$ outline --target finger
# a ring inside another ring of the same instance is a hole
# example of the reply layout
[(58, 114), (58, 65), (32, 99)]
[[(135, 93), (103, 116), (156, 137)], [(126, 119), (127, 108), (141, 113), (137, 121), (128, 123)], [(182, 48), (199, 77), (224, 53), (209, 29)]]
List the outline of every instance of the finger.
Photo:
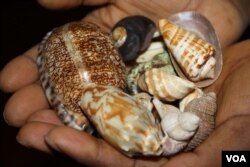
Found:
[(52, 130), (46, 135), (45, 139), (48, 144), (54, 149), (62, 153), (64, 153), (81, 163), (86, 164), (93, 166), (114, 167), (112, 166), (128, 167), (133, 165), (133, 160), (126, 157), (102, 140), (94, 138), (86, 133), (79, 131), (66, 127), (59, 127)]
[(27, 122), (40, 122), (54, 124), (59, 126), (63, 126), (64, 125), (57, 115), (56, 114), (54, 110), (48, 109), (43, 109), (45, 110), (40, 110), (31, 114), (28, 119)]
[(192, 153), (185, 153), (176, 156), (170, 159), (170, 160), (164, 167), (193, 167), (197, 166), (208, 167), (214, 166), (213, 167), (221, 166), (221, 154), (222, 150), (250, 150), (250, 132), (248, 128), (250, 125), (250, 116), (239, 116), (230, 119), (223, 124), (214, 131), (205, 142)]
[(80, 6), (81, 5), (101, 5), (113, 2), (115, 0), (38, 0), (38, 3), (44, 7), (50, 9), (69, 9)]
[(47, 123), (35, 122), (32, 122), (28, 123), (20, 129), (16, 138), (19, 143), (24, 146), (30, 148), (36, 149), (44, 152), (51, 153), (52, 153), (51, 150), (46, 143), (44, 139), (44, 136), (52, 129), (56, 127), (56, 125)]
[(110, 5), (98, 9), (91, 12), (85, 17), (84, 16), (83, 21), (86, 21), (91, 22), (96, 24), (105, 32), (109, 33), (112, 28), (118, 21), (127, 16), (132, 14), (124, 10), (121, 10), (120, 7), (115, 6), (117, 5)]
[[(246, 40), (231, 46), (223, 50), (223, 56), (224, 56), (222, 73), (216, 82), (206, 90), (209, 91), (213, 91), (218, 93), (218, 97), (217, 104), (219, 112), (217, 112), (216, 123), (219, 124), (226, 120), (230, 117), (237, 115), (245, 114), (249, 113), (250, 109), (249, 101), (250, 99), (250, 79), (249, 77), (250, 69), (248, 64), (250, 63), (250, 40)], [(238, 53), (240, 49), (241, 54), (235, 57)]]
[(1, 72), (0, 75), (0, 88), (4, 91), (9, 92), (13, 92), (25, 86), (34, 82), (38, 79), (38, 69), (35, 60), (37, 53), (37, 47), (33, 47), (22, 55), (19, 56), (14, 59), (7, 64)]
[(224, 82), (218, 97), (218, 110), (221, 112), (218, 112), (216, 119), (216, 123), (219, 124), (223, 122), (229, 118), (237, 115), (241, 115), (250, 114), (250, 78), (249, 76), (250, 70), (249, 66), (250, 62), (250, 56), (249, 58), (244, 60), (244, 63), (240, 66), (228, 76)]
[[(208, 91), (210, 91), (219, 92), (224, 82), (227, 78), (227, 77), (233, 73), (231, 72), (236, 70), (243, 65), (248, 63), (245, 63), (246, 59), (249, 59), (250, 52), (249, 48), (250, 44), (250, 40), (247, 40), (240, 42), (228, 47), (224, 48), (222, 53), (223, 57), (223, 66), (222, 71), (219, 77), (214, 84), (205, 89)], [(237, 55), (240, 49), (241, 53), (241, 54), (237, 56), (234, 55)]]
[(8, 101), (5, 107), (4, 113), (3, 114), (5, 119), (8, 124), (14, 126), (18, 127), (23, 125), (26, 121), (29, 116), (34, 112), (39, 110), (49, 108), (46, 98), (42, 89), (40, 85), (34, 84), (33, 84), (28, 86), (21, 89), (14, 94), (12, 96)]

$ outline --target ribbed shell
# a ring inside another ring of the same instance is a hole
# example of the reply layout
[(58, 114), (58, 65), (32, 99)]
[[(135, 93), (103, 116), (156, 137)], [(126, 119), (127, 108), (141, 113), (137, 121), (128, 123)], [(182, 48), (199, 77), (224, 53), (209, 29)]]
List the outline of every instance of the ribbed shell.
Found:
[(187, 80), (185, 80), (181, 78), (174, 75), (169, 74), (157, 68), (153, 68), (145, 72), (138, 80), (138, 86), (143, 90), (159, 98), (160, 99), (167, 101), (175, 101), (175, 100), (183, 98), (185, 96), (190, 92), (195, 89), (195, 84)]
[(59, 115), (66, 124), (78, 129), (87, 129), (88, 122), (77, 103), (80, 100), (81, 92), (85, 84), (92, 83), (103, 85), (110, 85), (122, 88), (125, 88), (125, 66), (113, 44), (109, 36), (101, 31), (99, 27), (91, 23), (81, 22), (72, 22), (56, 29), (46, 36), (40, 46), (37, 62), (39, 67), (41, 83), (46, 91), (46, 94), (51, 105), (57, 110)]
[(183, 112), (185, 107), (186, 107), (187, 104), (193, 100), (193, 99), (202, 97), (204, 93), (201, 89), (197, 88), (192, 92), (190, 93), (182, 99), (181, 99), (179, 103), (179, 107), (180, 111), (181, 111)]
[(195, 34), (190, 32), (183, 28), (166, 19), (159, 20), (159, 25), (160, 31), (163, 36), (164, 40), (166, 44), (169, 48), (173, 56), (187, 77), (188, 78), (193, 81), (199, 81), (208, 78), (214, 78), (214, 71), (216, 63), (216, 59), (213, 57), (215, 54), (215, 48), (209, 43), (205, 41)]
[(201, 97), (193, 100), (186, 106), (184, 110), (188, 112), (192, 112), (196, 114), (200, 119), (199, 127), (196, 133), (189, 142), (187, 146), (186, 151), (192, 150), (193, 149), (200, 145), (212, 132), (214, 130), (215, 124), (215, 115), (217, 106), (216, 103), (216, 97), (215, 93), (211, 93), (213, 92), (206, 94), (205, 94)]
[(114, 146), (120, 149), (127, 154), (131, 156), (140, 154), (147, 155), (160, 155), (162, 152), (161, 142), (162, 136), (161, 131), (159, 128), (151, 118), (153, 117), (152, 113), (149, 111), (142, 105), (133, 98), (119, 89), (113, 87), (93, 85), (94, 86), (89, 85), (84, 91), (79, 103), (81, 107), (104, 139)]

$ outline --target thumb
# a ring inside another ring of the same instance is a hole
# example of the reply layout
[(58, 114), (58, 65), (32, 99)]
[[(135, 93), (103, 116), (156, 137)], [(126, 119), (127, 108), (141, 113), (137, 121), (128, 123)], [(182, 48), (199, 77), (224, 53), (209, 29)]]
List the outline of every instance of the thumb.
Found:
[(84, 132), (76, 130), (71, 128), (65, 127), (59, 127), (52, 130), (46, 135), (45, 140), (48, 145), (57, 151), (65, 154), (69, 156), (82, 164), (86, 164), (92, 166), (99, 166), (108, 167), (123, 166), (125, 167), (132, 166), (133, 160), (128, 158), (117, 151), (112, 147), (101, 139), (97, 139)]
[(37, 0), (40, 5), (46, 8), (51, 9), (69, 9), (80, 6), (81, 5), (101, 5), (109, 3), (111, 3), (112, 0)]

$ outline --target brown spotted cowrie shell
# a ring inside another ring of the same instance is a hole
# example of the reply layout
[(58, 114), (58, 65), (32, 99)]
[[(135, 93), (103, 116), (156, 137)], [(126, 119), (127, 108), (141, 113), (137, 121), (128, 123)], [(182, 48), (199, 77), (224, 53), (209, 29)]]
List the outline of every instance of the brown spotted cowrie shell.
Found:
[(85, 130), (91, 132), (92, 130), (89, 125), (87, 120), (77, 103), (78, 103), (82, 91), (85, 85), (89, 83), (94, 83), (99, 85), (114, 86), (122, 89), (125, 88), (125, 65), (122, 61), (108, 34), (102, 32), (100, 28), (94, 24), (86, 22), (72, 22), (55, 29), (48, 34), (41, 43), (39, 50), (39, 53), (37, 61), (40, 73), (40, 78), (46, 94), (51, 105), (57, 111), (59, 115), (66, 124), (77, 129)]

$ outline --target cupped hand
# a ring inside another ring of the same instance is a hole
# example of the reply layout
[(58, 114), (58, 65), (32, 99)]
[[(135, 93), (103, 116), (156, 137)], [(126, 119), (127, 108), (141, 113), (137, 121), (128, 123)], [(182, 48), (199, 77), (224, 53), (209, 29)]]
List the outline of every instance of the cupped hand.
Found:
[(250, 132), (248, 128), (250, 125), (250, 56), (250, 40), (226, 47), (237, 39), (247, 25), (246, 18), (244, 11), (245, 4), (239, 4), (238, 2), (222, 0), (218, 1), (213, 0), (209, 1), (175, 1), (171, 0), (161, 1), (156, 1), (142, 0), (136, 1), (130, 0), (124, 1), (92, 0), (40, 0), (39, 2), (46, 7), (56, 9), (63, 9), (75, 7), (79, 5), (102, 5), (100, 8), (87, 15), (83, 20), (91, 21), (101, 26), (104, 30), (109, 31), (115, 23), (125, 16), (132, 15), (143, 15), (153, 19), (156, 23), (159, 18), (165, 18), (174, 13), (186, 10), (195, 10), (203, 14), (211, 21), (215, 28), (223, 47), (224, 64), (222, 73), (217, 81), (204, 91), (216, 91), (218, 107), (216, 122), (216, 129), (206, 141), (192, 152), (179, 154), (169, 159), (163, 157), (155, 158), (130, 158), (123, 155), (101, 139), (97, 139), (85, 133), (64, 126), (60, 121), (54, 112), (50, 109), (38, 80), (38, 70), (35, 61), (37, 50), (36, 46), (25, 53), (17, 57), (8, 64), (0, 73), (0, 85), (2, 90), (14, 93), (7, 103), (4, 112), (4, 118), (9, 125), (21, 128), (18, 134), (17, 139), (22, 145), (40, 150), (45, 152), (52, 153), (52, 149), (56, 150), (69, 156), (81, 163), (93, 166), (127, 166), (125, 167), (159, 166), (172, 167), (217, 166), (221, 166), (221, 150), (250, 150)]

